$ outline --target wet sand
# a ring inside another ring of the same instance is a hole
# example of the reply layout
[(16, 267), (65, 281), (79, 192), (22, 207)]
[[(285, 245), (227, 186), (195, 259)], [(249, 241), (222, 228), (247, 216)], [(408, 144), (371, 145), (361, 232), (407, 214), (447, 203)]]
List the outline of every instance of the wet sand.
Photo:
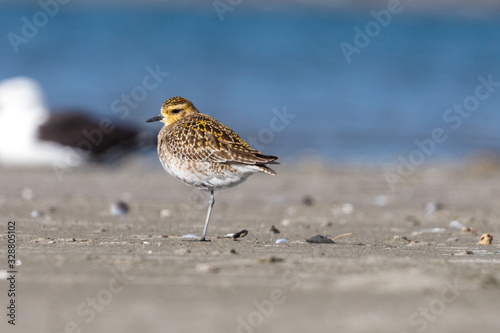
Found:
[[(444, 164), (421, 167), (392, 190), (386, 182), (382, 168), (330, 167), (318, 162), (277, 166), (278, 176), (256, 175), (240, 186), (217, 193), (208, 236), (212, 242), (188, 242), (177, 237), (187, 233), (201, 234), (208, 196), (169, 177), (157, 163), (136, 159), (118, 168), (93, 166), (71, 171), (60, 182), (51, 169), (28, 170), (2, 169), (0, 173), (0, 245), (1, 271), (7, 268), (7, 222), (16, 220), (18, 272), (16, 283), (16, 326), (7, 325), (7, 315), (1, 314), (0, 332), (331, 332), (496, 332), (500, 326), (499, 308), (500, 302), (500, 208), (498, 201), (500, 190), (500, 169), (494, 163), (462, 166)], [(318, 234), (332, 237), (353, 232), (331, 244), (310, 244), (304, 240)], [(111, 216), (109, 207), (120, 199), (130, 205), (130, 212), (123, 216)], [(0, 305), (6, 314), (8, 283), (0, 280)], [(490, 246), (476, 245), (482, 233), (492, 233), (495, 238)], [(249, 235), (237, 241), (218, 237), (247, 229)], [(477, 232), (463, 232), (448, 225), (455, 220)], [(279, 238), (289, 239), (287, 244), (275, 245)], [(269, 231), (273, 224), (281, 232), (277, 235)]]

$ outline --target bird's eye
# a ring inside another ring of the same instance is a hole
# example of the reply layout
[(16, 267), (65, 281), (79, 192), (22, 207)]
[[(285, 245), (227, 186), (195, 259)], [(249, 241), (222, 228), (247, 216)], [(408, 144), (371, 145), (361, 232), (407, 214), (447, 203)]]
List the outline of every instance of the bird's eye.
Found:
[(171, 112), (171, 113), (176, 114), (181, 112), (183, 110), (179, 109), (173, 109)]

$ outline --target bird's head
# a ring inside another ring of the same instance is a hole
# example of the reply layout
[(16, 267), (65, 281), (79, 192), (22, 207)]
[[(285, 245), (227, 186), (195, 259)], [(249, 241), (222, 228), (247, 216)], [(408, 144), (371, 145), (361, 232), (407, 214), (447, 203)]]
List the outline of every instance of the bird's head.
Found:
[(172, 124), (185, 117), (189, 115), (200, 113), (195, 107), (192, 102), (184, 98), (180, 97), (173, 97), (165, 101), (162, 107), (159, 115), (147, 120), (147, 122), (153, 122), (158, 121), (162, 122), (167, 125)]

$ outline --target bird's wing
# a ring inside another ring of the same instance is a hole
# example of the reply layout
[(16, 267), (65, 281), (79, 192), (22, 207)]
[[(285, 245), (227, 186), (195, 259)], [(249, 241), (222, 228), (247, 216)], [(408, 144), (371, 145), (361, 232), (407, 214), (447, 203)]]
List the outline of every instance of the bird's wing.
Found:
[(277, 157), (264, 155), (259, 151), (252, 148), (231, 129), (210, 117), (204, 115), (200, 115), (180, 122), (173, 127), (168, 138), (168, 144), (171, 152), (180, 157), (191, 160), (215, 162), (216, 163), (241, 164), (255, 165), (276, 164)]

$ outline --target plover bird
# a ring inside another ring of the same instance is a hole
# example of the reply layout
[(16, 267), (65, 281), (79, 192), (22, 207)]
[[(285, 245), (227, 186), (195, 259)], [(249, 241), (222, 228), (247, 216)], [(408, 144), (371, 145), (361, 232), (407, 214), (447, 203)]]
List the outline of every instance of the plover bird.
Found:
[(147, 122), (154, 122), (159, 121), (165, 124), (158, 134), (158, 154), (162, 165), (169, 174), (188, 185), (204, 191), (209, 191), (211, 196), (203, 232), (199, 240), (205, 241), (210, 217), (214, 203), (214, 191), (238, 185), (243, 182), (254, 173), (262, 172), (273, 175), (277, 173), (266, 165), (271, 164), (278, 164), (276, 156), (264, 155), (260, 152), (252, 148), (231, 129), (207, 115), (200, 113), (190, 100), (180, 97), (172, 97), (163, 104), (159, 115), (147, 120)]
[(102, 123), (93, 119), (81, 111), (66, 110), (51, 114), (46, 106), (41, 88), (35, 80), (25, 77), (16, 77), (0, 82), (0, 165), (33, 166), (48, 166), (65, 165), (77, 155), (83, 161), (106, 161), (124, 155), (140, 144), (138, 131), (128, 126), (119, 126), (108, 121), (103, 128)]

